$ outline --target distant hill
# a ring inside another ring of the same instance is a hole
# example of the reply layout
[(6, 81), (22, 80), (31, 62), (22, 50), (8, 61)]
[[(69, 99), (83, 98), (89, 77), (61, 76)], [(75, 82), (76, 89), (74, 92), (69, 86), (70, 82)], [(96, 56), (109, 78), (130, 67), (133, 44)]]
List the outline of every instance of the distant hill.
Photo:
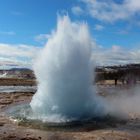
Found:
[(9, 70), (13, 71), (33, 71), (31, 69), (27, 68), (12, 68), (10, 69), (8, 70), (11, 71)]
[(14, 78), (21, 78), (19, 79), (24, 78), (22, 79), (26, 78), (27, 80), (27, 78), (34, 79), (35, 77), (34, 73), (31, 69), (27, 68), (12, 68), (10, 69), (6, 69), (8, 70), (3, 69), (5, 70), (0, 70), (0, 75), (2, 75), (6, 73), (6, 78), (11, 78), (9, 77)]

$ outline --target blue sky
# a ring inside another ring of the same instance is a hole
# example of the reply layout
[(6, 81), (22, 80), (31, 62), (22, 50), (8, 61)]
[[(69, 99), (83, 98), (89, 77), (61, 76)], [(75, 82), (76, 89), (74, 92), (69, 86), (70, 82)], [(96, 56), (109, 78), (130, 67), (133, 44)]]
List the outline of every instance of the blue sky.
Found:
[[(72, 21), (81, 22), (87, 22), (89, 26), (92, 37), (95, 39), (97, 44), (102, 48), (106, 50), (113, 49), (129, 51), (135, 50), (134, 53), (139, 52), (140, 40), (139, 38), (140, 34), (140, 1), (138, 0), (86, 0), (26, 0), (1, 0), (0, 3), (0, 46), (4, 49), (6, 45), (12, 49), (17, 49), (17, 51), (21, 50), (28, 51), (33, 49), (37, 49), (44, 46), (47, 39), (47, 35), (51, 33), (52, 30), (56, 28), (57, 18), (57, 14), (63, 15), (67, 12)], [(22, 59), (16, 56), (4, 55), (4, 51), (6, 54), (6, 50), (4, 50), (3, 53), (0, 53), (0, 61), (9, 62), (8, 58), (12, 58), (14, 62), (19, 60), (21, 62), (29, 59), (32, 57), (31, 53), (28, 57), (24, 56)], [(22, 45), (26, 46), (27, 50), (21, 49)]]

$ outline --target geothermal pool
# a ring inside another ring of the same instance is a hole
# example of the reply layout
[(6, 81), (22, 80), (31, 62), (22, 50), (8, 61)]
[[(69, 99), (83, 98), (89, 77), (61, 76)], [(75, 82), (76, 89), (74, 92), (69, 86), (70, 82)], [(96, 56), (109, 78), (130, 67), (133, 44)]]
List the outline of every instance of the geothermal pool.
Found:
[(0, 92), (3, 93), (7, 93), (20, 92), (26, 92), (24, 93), (29, 92), (36, 92), (37, 88), (36, 86), (0, 86)]
[(103, 117), (96, 117), (83, 119), (73, 120), (69, 120), (65, 118), (59, 118), (58, 120), (58, 116), (50, 116), (50, 119), (48, 115), (44, 120), (38, 119), (36, 119), (32, 113), (33, 113), (31, 108), (29, 104), (20, 104), (22, 105), (12, 106), (5, 110), (5, 115), (10, 117), (10, 120), (17, 123), (20, 126), (29, 127), (35, 129), (47, 130), (56, 131), (85, 131), (102, 129), (109, 128), (115, 128), (119, 126), (117, 125), (122, 125), (126, 124), (128, 120), (120, 118), (114, 117), (116, 116), (107, 115)]

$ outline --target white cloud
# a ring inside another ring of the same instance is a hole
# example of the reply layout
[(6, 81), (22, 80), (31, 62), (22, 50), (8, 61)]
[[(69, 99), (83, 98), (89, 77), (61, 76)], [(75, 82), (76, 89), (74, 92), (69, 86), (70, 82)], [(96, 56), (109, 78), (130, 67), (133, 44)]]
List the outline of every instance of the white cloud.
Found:
[(87, 11), (92, 17), (102, 21), (110, 22), (114, 22), (120, 20), (128, 20), (135, 17), (138, 13), (139, 15), (140, 9), (140, 0), (122, 0), (122, 1), (121, 5), (120, 3), (116, 3), (115, 0), (102, 1), (96, 0), (80, 0), (86, 4), (86, 9)]
[(112, 47), (112, 51), (115, 52), (117, 52), (121, 50), (121, 46), (117, 45), (113, 45)]
[(11, 66), (13, 65), (14, 66), (27, 67), (31, 67), (32, 63), (32, 62), (36, 56), (38, 52), (40, 49), (41, 48), (29, 45), (19, 44), (20, 45), (16, 44), (17, 45), (6, 44), (0, 43), (0, 67)]
[(73, 14), (78, 15), (80, 15), (84, 13), (84, 12), (81, 7), (77, 6), (73, 6), (75, 7), (71, 7), (73, 8), (71, 9)]
[(39, 42), (43, 44), (46, 43), (47, 39), (51, 36), (48, 34), (40, 34), (36, 36), (35, 35), (35, 39), (34, 37), (35, 41)]
[(17, 45), (5, 44), (0, 43), (0, 56), (6, 56), (19, 57), (23, 57), (21, 56), (30, 58), (34, 56), (34, 52), (35, 53), (37, 48), (33, 46), (25, 45), (21, 44)]
[[(0, 70), (1, 68), (21, 67), (27, 67), (31, 68), (32, 66), (32, 64), (38, 53), (41, 49), (41, 48), (33, 46), (20, 44), (18, 45), (4, 44), (0, 43)], [(140, 50), (139, 48), (130, 50), (124, 49), (123, 48), (123, 47), (117, 45), (113, 45), (112, 48), (108, 49), (106, 49), (103, 47), (94, 47), (92, 54), (92, 58), (94, 62), (96, 62), (97, 65), (120, 65), (132, 63), (140, 63)], [(96, 45), (94, 44), (93, 44), (94, 46)]]
[(97, 49), (93, 50), (93, 54), (92, 57), (93, 61), (96, 61), (97, 65), (122, 65), (132, 63), (140, 63), (140, 50), (139, 48), (130, 50), (126, 49), (123, 49), (123, 47), (117, 45), (113, 45), (112, 48), (108, 49), (102, 48), (95, 48)]
[(95, 30), (100, 31), (104, 29), (104, 26), (97, 24), (96, 24), (94, 28)]
[[(132, 63), (140, 63), (140, 49), (126, 50), (122, 49), (120, 46), (114, 45), (110, 49), (98, 48), (97, 47), (93, 50), (92, 57), (93, 61), (97, 63), (96, 64), (101, 66), (106, 65), (120, 65)], [(40, 50), (40, 48), (38, 48), (31, 46), (24, 46), (20, 48), (20, 45), (15, 45), (15, 48), (11, 48), (14, 47), (14, 46), (7, 44), (3, 44), (7, 46), (8, 45), (8, 47), (3, 48), (1, 44), (0, 45), (0, 49), (4, 49), (3, 50), (0, 54), (0, 68), (11, 67), (31, 67), (35, 57)]]

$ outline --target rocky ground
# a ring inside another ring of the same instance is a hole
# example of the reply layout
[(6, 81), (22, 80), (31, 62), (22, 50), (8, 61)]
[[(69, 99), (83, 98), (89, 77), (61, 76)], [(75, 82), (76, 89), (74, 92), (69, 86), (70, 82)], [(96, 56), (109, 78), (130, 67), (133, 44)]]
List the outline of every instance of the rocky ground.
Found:
[(98, 129), (93, 128), (95, 127), (91, 127), (81, 130), (80, 129), (76, 131), (74, 130), (69, 131), (69, 130), (66, 131), (57, 129), (57, 130), (50, 131), (52, 130), (47, 130), (35, 129), (31, 127), (27, 126), (22, 126), (17, 123), (17, 122), (10, 119), (2, 113), (6, 110), (6, 109), (12, 106), (23, 103), (28, 102), (31, 100), (33, 93), (0, 93), (0, 140), (133, 140), (140, 140), (140, 123), (139, 119), (132, 119), (128, 121), (128, 122), (124, 124), (124, 123), (116, 125), (110, 125), (109, 127)]
[[(16, 92), (12, 93), (0, 93), (0, 140), (133, 140), (140, 140), (140, 120), (137, 118), (131, 119), (127, 122), (125, 123), (121, 123), (115, 124), (117, 123), (111, 123), (108, 125), (104, 127), (95, 123), (91, 124), (88, 124), (85, 128), (85, 126), (81, 129), (66, 129), (68, 130), (60, 129), (50, 129), (46, 130), (42, 129), (36, 129), (39, 127), (32, 127), (29, 125), (24, 125), (24, 126), (20, 124), (16, 121), (12, 119), (11, 119), (6, 115), (4, 114), (5, 110), (6, 110), (14, 106), (30, 102), (34, 92), (25, 92), (27, 93), (21, 92)], [(21, 79), (0, 79), (0, 84), (1, 86), (10, 85), (21, 85), (25, 86), (28, 85), (33, 86), (31, 85), (36, 85), (35, 80)], [(106, 96), (106, 88), (103, 88), (102, 92), (100, 92), (101, 96)], [(112, 95), (107, 95), (110, 96)]]

